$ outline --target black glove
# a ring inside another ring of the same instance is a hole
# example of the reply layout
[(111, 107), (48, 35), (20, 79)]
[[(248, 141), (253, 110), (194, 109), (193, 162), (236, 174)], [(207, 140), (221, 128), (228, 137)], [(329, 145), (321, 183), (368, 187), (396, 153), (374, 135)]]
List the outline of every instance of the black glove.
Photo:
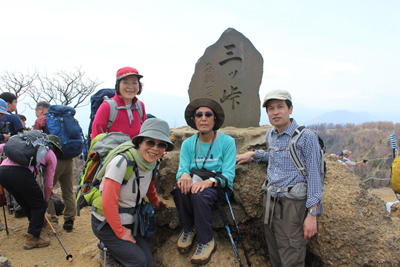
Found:
[(364, 159), (363, 162), (364, 163), (365, 163), (369, 160)]

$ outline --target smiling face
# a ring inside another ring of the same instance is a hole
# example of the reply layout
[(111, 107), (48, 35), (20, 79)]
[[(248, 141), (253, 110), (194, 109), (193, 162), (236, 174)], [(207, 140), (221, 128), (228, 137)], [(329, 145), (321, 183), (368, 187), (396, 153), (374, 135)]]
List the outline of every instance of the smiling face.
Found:
[(139, 90), (139, 82), (138, 77), (134, 75), (130, 75), (122, 79), (119, 84), (119, 89), (120, 97), (124, 99), (125, 104), (129, 104), (133, 101), (132, 100), (137, 94)]
[(289, 126), (291, 122), (290, 120), (290, 116), (292, 113), (293, 107), (292, 105), (289, 109), (285, 101), (285, 100), (272, 99), (267, 102), (266, 109), (266, 111), (270, 121), (271, 125), (275, 126), (279, 133), (281, 133)]
[(207, 107), (200, 107), (195, 111), (194, 118), (197, 130), (198, 130), (202, 133), (206, 134), (213, 130), (214, 129), (215, 121), (215, 116), (213, 110)]
[(147, 137), (146, 136), (140, 144), (139, 142), (139, 147), (137, 150), (140, 156), (146, 161), (150, 163), (152, 163), (159, 159), (163, 154), (165, 151), (167, 147), (167, 145), (164, 141)]

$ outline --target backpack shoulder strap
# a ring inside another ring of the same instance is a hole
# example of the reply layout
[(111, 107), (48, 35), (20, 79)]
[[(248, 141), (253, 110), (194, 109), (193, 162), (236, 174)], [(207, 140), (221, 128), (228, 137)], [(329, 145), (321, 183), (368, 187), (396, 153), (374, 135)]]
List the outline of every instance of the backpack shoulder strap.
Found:
[(289, 151), (290, 156), (293, 162), (297, 169), (300, 173), (302, 175), (307, 179), (307, 174), (304, 163), (302, 161), (298, 153), (296, 145), (299, 138), (306, 129), (306, 127), (304, 126), (301, 126), (297, 127), (292, 135), (288, 145)]
[(109, 120), (108, 118), (106, 133), (108, 133), (108, 131), (112, 125), (116, 118), (118, 113), (118, 108), (117, 104), (115, 100), (106, 96), (104, 96), (104, 101), (108, 103), (110, 107), (110, 109)]
[(142, 107), (141, 102), (140, 100), (137, 100), (135, 104), (135, 105), (140, 117), (140, 123), (143, 124), (143, 111)]
[[(137, 177), (139, 177), (138, 169), (135, 161), (133, 156), (132, 155), (129, 151), (125, 151), (125, 152), (119, 154), (123, 156), (122, 157), (119, 161), (116, 166), (119, 167), (124, 159), (127, 161), (127, 169), (124, 178), (123, 184), (126, 184), (128, 180), (129, 180), (133, 173), (134, 171)], [(135, 187), (135, 185), (132, 186)]]

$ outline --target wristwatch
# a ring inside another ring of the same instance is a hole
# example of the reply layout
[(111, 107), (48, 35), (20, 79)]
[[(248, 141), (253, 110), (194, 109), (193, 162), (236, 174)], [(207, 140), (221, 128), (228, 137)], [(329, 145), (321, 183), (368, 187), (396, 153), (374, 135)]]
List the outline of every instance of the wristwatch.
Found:
[(214, 187), (216, 180), (215, 178), (209, 178), (209, 179), (212, 183), (212, 189)]
[(312, 209), (310, 209), (309, 208), (308, 213), (314, 216), (318, 215), (317, 214), (317, 211)]

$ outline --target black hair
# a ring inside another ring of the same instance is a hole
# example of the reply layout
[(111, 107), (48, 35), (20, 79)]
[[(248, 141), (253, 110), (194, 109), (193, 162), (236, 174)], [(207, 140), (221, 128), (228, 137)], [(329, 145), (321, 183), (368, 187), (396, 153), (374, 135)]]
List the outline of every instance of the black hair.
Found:
[(39, 102), (38, 102), (35, 109), (36, 111), (40, 108), (47, 109), (49, 109), (50, 105), (47, 101), (41, 101)]
[(10, 103), (14, 102), (12, 101), (17, 99), (16, 95), (9, 92), (4, 92), (0, 94), (0, 98), (4, 100), (6, 102), (12, 104)]
[[(291, 101), (286, 99), (285, 102), (288, 107), (289, 110), (292, 106), (292, 102)], [(265, 107), (267, 111), (267, 109), (268, 108), (267, 104), (269, 100), (268, 100)]]
[(139, 150), (139, 144), (143, 142), (144, 138), (145, 137), (138, 137), (138, 138), (135, 144), (134, 143), (136, 151), (138, 148)]
[(20, 117), (21, 121), (26, 121), (27, 119), (24, 115), (20, 114), (17, 115)]
[[(119, 87), (121, 80), (125, 78), (125, 77), (121, 79), (116, 81), (115, 89), (118, 96), (122, 95), (120, 93)], [(139, 81), (139, 89), (137, 95), (140, 95), (143, 89), (143, 85), (139, 77), (138, 83)], [(126, 77), (128, 77), (127, 75)]]

